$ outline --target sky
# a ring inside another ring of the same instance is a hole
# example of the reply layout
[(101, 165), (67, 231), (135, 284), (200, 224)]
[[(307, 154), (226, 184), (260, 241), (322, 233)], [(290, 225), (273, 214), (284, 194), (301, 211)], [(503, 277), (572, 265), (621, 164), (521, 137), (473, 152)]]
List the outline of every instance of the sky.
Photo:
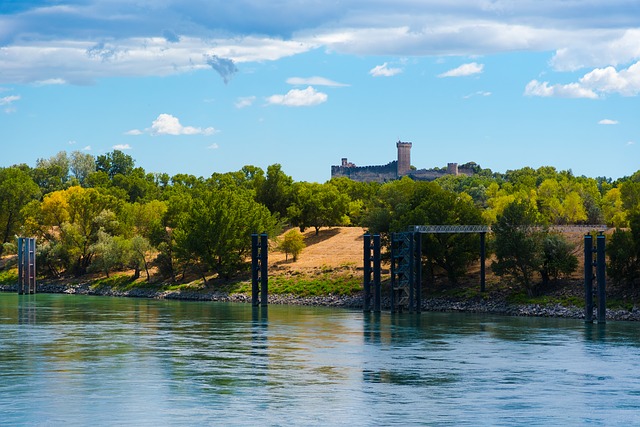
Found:
[(419, 169), (474, 162), (497, 173), (524, 167), (553, 166), (579, 176), (621, 178), (640, 170), (640, 3), (636, 0), (271, 0), (256, 0), (9, 0), (0, 2), (0, 167), (23, 163), (34, 167), (38, 158), (48, 158), (61, 151), (81, 151), (95, 156), (120, 149), (148, 172), (202, 176), (240, 170), (245, 164), (265, 168), (277, 162), (296, 181), (325, 182), (343, 157), (359, 166), (382, 165), (396, 159), (396, 141), (413, 142), (411, 163)]

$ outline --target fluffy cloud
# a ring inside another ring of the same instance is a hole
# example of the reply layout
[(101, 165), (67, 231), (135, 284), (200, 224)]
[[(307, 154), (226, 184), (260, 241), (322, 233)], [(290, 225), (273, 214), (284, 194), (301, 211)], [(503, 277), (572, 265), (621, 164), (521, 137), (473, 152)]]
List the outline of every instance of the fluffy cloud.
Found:
[(439, 75), (440, 78), (445, 77), (457, 77), (468, 76), (481, 73), (483, 72), (484, 65), (475, 62), (464, 64), (456, 68), (448, 71)]
[(22, 98), (18, 95), (12, 95), (8, 96), (0, 98), (0, 106), (5, 106), (10, 105), (16, 101), (20, 100)]
[(184, 126), (180, 123), (179, 119), (169, 114), (161, 114), (152, 123), (150, 131), (152, 135), (212, 135), (215, 131), (214, 127), (198, 128), (190, 126)]
[(148, 133), (154, 136), (165, 135), (172, 135), (176, 136), (181, 135), (212, 135), (217, 131), (212, 127), (203, 128), (188, 126), (183, 126), (180, 122), (178, 118), (172, 115), (163, 113), (158, 116), (152, 123), (151, 127), (144, 130), (134, 129), (125, 132), (126, 135), (136, 136)]
[(627, 68), (619, 71), (612, 67), (598, 68), (586, 74), (576, 82), (562, 85), (562, 84), (549, 85), (548, 82), (541, 82), (534, 80), (528, 83), (525, 89), (525, 95), (531, 96), (554, 97), (587, 98), (595, 99), (608, 94), (618, 94), (624, 96), (637, 96), (640, 92), (640, 61)]
[(389, 68), (387, 61), (381, 65), (379, 65), (370, 70), (368, 73), (374, 77), (389, 77), (397, 75), (403, 71), (401, 68)]
[(115, 150), (130, 150), (133, 148), (128, 144), (118, 144), (111, 147)]
[(550, 97), (573, 98), (589, 98), (594, 99), (598, 98), (598, 95), (590, 89), (586, 89), (575, 83), (563, 85), (558, 84), (550, 86), (548, 82), (540, 82), (536, 80), (532, 80), (526, 85), (524, 94), (527, 96)]
[[(551, 66), (561, 71), (618, 66), (640, 59), (640, 31), (636, 14), (630, 12), (630, 0), (604, 0), (560, 2), (556, 0), (523, 0), (518, 2), (461, 0), (455, 2), (402, 0), (391, 2), (330, 2), (315, 0), (278, 2), (277, 10), (268, 2), (241, 0), (234, 2), (190, 0), (139, 1), (133, 6), (127, 1), (84, 0), (64, 2), (28, 2), (17, 8), (9, 6), (6, 13), (0, 14), (0, 83), (19, 83), (56, 80), (76, 84), (90, 83), (99, 78), (117, 76), (160, 76), (214, 68), (227, 82), (237, 70), (237, 64), (252, 61), (271, 61), (321, 48), (344, 54), (397, 56), (450, 55), (466, 56), (518, 51), (555, 51)], [(399, 70), (381, 66), (372, 69), (372, 75), (387, 76), (397, 74)]]
[(320, 86), (339, 87), (350, 86), (346, 84), (339, 83), (323, 77), (314, 76), (314, 77), (305, 78), (299, 77), (292, 77), (286, 80), (287, 83), (293, 85), (311, 85)]
[(224, 83), (227, 84), (231, 79), (238, 71), (238, 69), (232, 59), (222, 58), (216, 55), (205, 55), (205, 59), (207, 64), (213, 68), (223, 79)]
[(603, 119), (598, 122), (598, 124), (605, 125), (616, 125), (620, 123), (616, 120), (607, 119)]
[(237, 99), (235, 103), (235, 107), (239, 109), (251, 106), (255, 101), (256, 97), (254, 96), (251, 96), (247, 97), (241, 97)]
[(316, 91), (313, 87), (309, 86), (304, 90), (294, 89), (283, 95), (273, 95), (268, 98), (267, 99), (268, 104), (289, 106), (293, 107), (310, 106), (314, 106), (326, 102), (329, 96), (324, 93)]
[(18, 95), (10, 95), (0, 98), (0, 106), (4, 106), (4, 112), (8, 114), (12, 113), (16, 111), (15, 107), (12, 104), (22, 98)]

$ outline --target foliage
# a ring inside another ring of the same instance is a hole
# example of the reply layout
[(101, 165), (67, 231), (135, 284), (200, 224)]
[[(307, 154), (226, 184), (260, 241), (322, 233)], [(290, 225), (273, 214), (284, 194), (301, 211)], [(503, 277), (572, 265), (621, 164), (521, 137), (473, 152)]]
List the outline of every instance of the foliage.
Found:
[(522, 285), (530, 296), (534, 295), (536, 290), (533, 280), (534, 273), (541, 269), (544, 261), (541, 255), (542, 241), (541, 233), (535, 228), (538, 223), (537, 213), (528, 205), (524, 202), (513, 202), (506, 207), (492, 228), (495, 240), (495, 253), (496, 259), (491, 266), (495, 274), (499, 276), (510, 276)]
[(301, 182), (293, 185), (294, 193), (294, 201), (287, 211), (292, 224), (298, 226), (302, 232), (308, 227), (314, 227), (317, 235), (321, 227), (344, 225), (348, 225), (349, 200), (348, 196), (339, 192), (337, 188), (331, 183), (320, 184), (314, 183)]
[(543, 284), (547, 284), (551, 280), (557, 280), (563, 276), (567, 276), (576, 271), (578, 264), (578, 259), (573, 253), (574, 248), (572, 244), (560, 234), (556, 233), (546, 233), (543, 240), (543, 259), (540, 273), (542, 278)]
[[(22, 210), (30, 201), (39, 197), (40, 191), (38, 187), (27, 173), (20, 169), (15, 167), (0, 169), (0, 244), (8, 242), (13, 239), (15, 234), (18, 234), (24, 219)], [(4, 246), (0, 245), (0, 256)]]
[(193, 200), (188, 212), (179, 221), (177, 227), (174, 231), (176, 251), (183, 260), (193, 260), (197, 262), (206, 284), (204, 271), (209, 270), (227, 277), (241, 266), (251, 246), (250, 235), (258, 230), (272, 234), (276, 230), (277, 220), (271, 214), (266, 207), (257, 203), (247, 191), (206, 190), (200, 198)]
[(285, 234), (282, 241), (279, 245), (278, 248), (280, 251), (285, 253), (286, 260), (288, 260), (288, 255), (291, 254), (293, 259), (293, 261), (297, 261), (298, 256), (302, 250), (306, 247), (303, 236), (301, 233), (294, 229), (292, 229)]

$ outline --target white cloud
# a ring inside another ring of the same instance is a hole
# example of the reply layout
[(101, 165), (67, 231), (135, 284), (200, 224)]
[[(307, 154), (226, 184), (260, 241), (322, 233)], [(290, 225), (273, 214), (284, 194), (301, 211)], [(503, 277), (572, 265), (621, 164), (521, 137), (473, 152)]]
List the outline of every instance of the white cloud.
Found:
[(292, 77), (286, 80), (287, 83), (293, 85), (311, 85), (320, 86), (339, 87), (350, 86), (346, 84), (339, 83), (323, 77), (314, 76), (314, 77), (305, 78), (299, 77)]
[(492, 93), (488, 91), (477, 91), (477, 92), (467, 95), (462, 98), (467, 99), (477, 96), (486, 97), (493, 95), (492, 94)]
[(153, 122), (149, 131), (150, 131), (151, 135), (211, 135), (217, 131), (212, 127), (203, 128), (188, 126), (184, 126), (180, 123), (179, 119), (169, 114), (160, 114)]
[(34, 82), (34, 85), (37, 86), (60, 85), (64, 85), (68, 83), (64, 79), (56, 78), (52, 78), (50, 79), (42, 80)]
[(218, 144), (214, 143), (210, 145), (206, 148), (209, 149), (214, 150), (219, 148)]
[(17, 95), (11, 95), (9, 96), (8, 96), (0, 98), (0, 106), (5, 106), (10, 105), (16, 101), (20, 100), (21, 98), (21, 96)]
[(524, 94), (527, 96), (550, 97), (573, 98), (584, 98), (597, 99), (598, 95), (590, 89), (583, 88), (579, 84), (574, 83), (563, 85), (558, 84), (550, 86), (548, 82), (540, 82), (536, 80), (532, 80), (526, 86)]
[(625, 144), (628, 146), (635, 145), (635, 141), (629, 141)]
[(89, 145), (85, 146), (82, 150), (83, 151), (91, 151), (92, 149), (93, 148)]
[(640, 61), (624, 69), (617, 71), (614, 67), (598, 68), (586, 74), (576, 82), (562, 85), (562, 84), (551, 85), (547, 82), (542, 83), (534, 80), (528, 83), (525, 89), (525, 95), (533, 96), (556, 97), (587, 98), (595, 99), (608, 94), (618, 94), (624, 96), (635, 96), (640, 94)]
[(400, 68), (389, 68), (387, 61), (381, 65), (376, 66), (369, 71), (369, 74), (375, 77), (390, 77), (402, 73), (403, 70)]
[(598, 122), (598, 124), (603, 125), (616, 125), (620, 123), (616, 120), (607, 119), (603, 119)]
[(446, 77), (457, 77), (468, 76), (481, 73), (483, 72), (484, 65), (475, 62), (464, 64), (456, 68), (448, 71), (439, 75), (437, 75), (441, 78)]
[(138, 129), (133, 129), (128, 131), (127, 131), (123, 134), (131, 136), (136, 136), (144, 134), (144, 132)]
[(302, 90), (294, 89), (290, 90), (286, 95), (273, 95), (267, 98), (268, 104), (289, 106), (293, 107), (310, 106), (314, 106), (326, 102), (329, 96), (324, 93), (316, 91), (312, 86), (308, 86), (307, 88)]
[(248, 97), (240, 97), (236, 100), (235, 105), (235, 107), (239, 109), (248, 107), (252, 105), (255, 101), (256, 97), (254, 96), (250, 96)]
[(111, 147), (115, 150), (130, 150), (133, 148), (128, 144), (118, 144)]

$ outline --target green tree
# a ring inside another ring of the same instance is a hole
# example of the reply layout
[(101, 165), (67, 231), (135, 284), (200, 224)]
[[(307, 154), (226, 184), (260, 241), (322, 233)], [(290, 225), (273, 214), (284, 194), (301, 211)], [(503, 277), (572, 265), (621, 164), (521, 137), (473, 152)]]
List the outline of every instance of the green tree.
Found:
[(96, 161), (96, 170), (104, 172), (112, 179), (116, 174), (128, 175), (134, 170), (135, 162), (132, 157), (119, 150), (114, 150), (112, 152), (97, 156)]
[(177, 228), (173, 231), (176, 249), (182, 259), (195, 261), (206, 284), (206, 272), (208, 271), (228, 277), (242, 265), (251, 247), (251, 234), (257, 231), (273, 234), (277, 225), (277, 220), (266, 207), (255, 202), (251, 193), (247, 191), (224, 189), (220, 190), (207, 190), (198, 198), (193, 200), (187, 214), (181, 217)]
[(540, 272), (543, 284), (547, 284), (552, 280), (558, 280), (560, 277), (569, 275), (578, 269), (578, 259), (573, 253), (574, 247), (563, 235), (556, 233), (547, 233), (543, 239), (543, 260)]
[(86, 186), (87, 179), (90, 174), (96, 171), (96, 165), (94, 156), (90, 154), (77, 151), (72, 151), (69, 161), (70, 170), (81, 186)]
[(340, 193), (336, 187), (329, 183), (322, 184), (314, 183), (301, 182), (294, 185), (294, 201), (287, 211), (292, 224), (298, 226), (302, 232), (306, 227), (314, 227), (317, 235), (321, 227), (344, 225), (348, 224), (348, 214), (350, 203), (348, 196)]
[(266, 206), (273, 214), (278, 214), (280, 218), (286, 218), (289, 206), (291, 205), (293, 197), (293, 179), (282, 171), (280, 164), (268, 165), (266, 179), (262, 180), (258, 180), (256, 187), (256, 200)]
[(536, 227), (538, 223), (537, 212), (533, 210), (531, 206), (524, 202), (517, 201), (508, 205), (492, 227), (495, 240), (495, 253), (496, 259), (491, 266), (495, 274), (499, 276), (510, 276), (523, 285), (529, 296), (533, 296), (537, 291), (533, 280), (535, 272), (541, 269), (543, 261), (541, 254), (542, 236)]
[(2, 239), (0, 243), (0, 256), (3, 251), (2, 243), (8, 242), (13, 239), (14, 235), (20, 233), (19, 229), (23, 220), (23, 214), (22, 209), (31, 201), (36, 199), (41, 195), (38, 186), (34, 183), (29, 174), (18, 168), (12, 167), (0, 169), (0, 227)]
[(301, 233), (294, 229), (292, 229), (285, 234), (282, 241), (279, 245), (278, 248), (280, 251), (285, 253), (285, 260), (288, 260), (288, 255), (291, 254), (294, 262), (297, 261), (298, 257), (302, 250), (306, 247), (303, 236)]
[[(481, 213), (469, 195), (459, 194), (444, 190), (434, 183), (416, 182), (414, 194), (408, 202), (404, 213), (392, 221), (392, 228), (397, 231), (404, 231), (411, 225), (478, 225), (483, 223)], [(423, 251), (430, 263), (443, 269), (446, 273), (450, 283), (455, 284), (461, 276), (465, 274), (468, 266), (479, 258), (479, 238), (478, 234), (454, 233), (440, 233), (424, 236)]]
[(611, 236), (607, 246), (607, 253), (609, 260), (607, 264), (607, 275), (617, 284), (623, 284), (627, 286), (633, 286), (638, 278), (640, 278), (640, 254), (638, 253), (637, 244), (631, 231), (617, 228)]

